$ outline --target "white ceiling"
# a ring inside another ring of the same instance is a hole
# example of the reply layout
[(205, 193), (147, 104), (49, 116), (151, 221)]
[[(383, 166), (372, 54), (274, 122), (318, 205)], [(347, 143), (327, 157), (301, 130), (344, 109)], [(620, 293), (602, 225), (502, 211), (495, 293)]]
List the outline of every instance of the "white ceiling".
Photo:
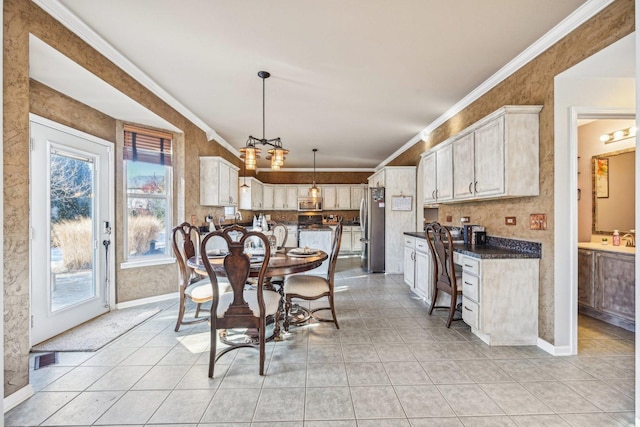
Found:
[[(280, 137), (290, 151), (285, 168), (309, 168), (313, 162), (312, 148), (317, 147), (317, 168), (373, 168), (388, 160), (394, 153), (418, 140), (421, 132), (443, 120), (468, 94), (498, 82), (497, 77), (528, 47), (529, 57), (535, 56), (535, 48), (563, 28), (570, 30), (578, 15), (592, 14), (611, 0), (455, 0), (328, 0), (322, 1), (300, 0), (114, 0), (104, 1), (68, 0), (33, 0), (209, 133), (238, 149), (244, 145), (249, 135), (262, 137), (262, 81), (256, 73), (263, 69), (273, 74), (266, 82), (266, 138)], [(80, 93), (73, 73), (56, 73), (49, 59), (32, 58), (33, 77), (62, 91), (82, 101), (97, 108), (93, 95)], [(107, 113), (119, 119), (147, 122), (116, 112)], [(257, 166), (268, 167), (264, 159)]]

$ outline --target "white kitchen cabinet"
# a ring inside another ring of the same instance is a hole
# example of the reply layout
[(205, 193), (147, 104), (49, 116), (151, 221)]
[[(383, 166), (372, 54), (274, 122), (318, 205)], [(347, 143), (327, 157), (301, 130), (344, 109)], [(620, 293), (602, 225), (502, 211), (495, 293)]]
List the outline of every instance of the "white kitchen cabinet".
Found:
[(361, 226), (354, 226), (352, 230), (351, 243), (352, 252), (360, 253), (362, 250), (362, 243), (360, 240), (362, 237), (362, 231), (360, 227)]
[(385, 168), (383, 168), (368, 178), (368, 186), (369, 188), (378, 187), (385, 187), (385, 177), (386, 179), (385, 172)]
[(352, 210), (356, 210), (360, 208), (361, 201), (365, 198), (366, 192), (366, 187), (361, 185), (356, 186), (350, 186), (350, 205)]
[(297, 210), (298, 206), (299, 188), (298, 186), (285, 186), (286, 196), (286, 203), (284, 208), (287, 210)]
[(336, 186), (336, 208), (339, 209), (344, 210), (355, 209), (351, 205), (351, 186)]
[(265, 210), (270, 210), (274, 209), (274, 186), (270, 184), (263, 184), (263, 205)]
[(216, 157), (200, 157), (200, 204), (206, 206), (238, 206), (238, 167), (225, 160), (224, 158), (215, 156)]
[(432, 265), (431, 254), (426, 240), (405, 235), (404, 236), (404, 281), (411, 289), (415, 293), (423, 299), (429, 304), (431, 300), (431, 294), (433, 278), (431, 277)]
[(298, 192), (298, 196), (301, 197), (309, 197), (309, 190), (311, 186), (311, 184), (307, 185), (301, 185), (297, 186)]
[[(509, 166), (505, 162), (505, 143), (506, 143), (504, 131), (505, 122), (505, 117), (500, 117), (491, 121), (474, 132), (474, 168), (475, 174), (474, 189), (476, 198), (505, 194), (505, 168)], [(535, 178), (535, 185), (530, 186), (536, 188), (535, 194), (520, 194), (523, 195), (537, 195), (538, 177), (536, 173)], [(538, 156), (535, 156), (535, 165), (534, 170), (538, 170)], [(527, 170), (522, 170), (517, 173), (527, 175)], [(518, 157), (521, 155), (513, 153), (510, 157)], [(514, 182), (517, 176), (513, 176)], [(536, 143), (536, 154), (538, 152)]]
[(243, 184), (246, 184), (250, 188), (240, 191), (239, 196), (239, 208), (247, 210), (264, 210), (263, 199), (263, 183), (252, 177), (240, 177), (238, 181), (241, 189)]
[(323, 202), (323, 210), (331, 210), (336, 209), (336, 203), (337, 197), (336, 195), (337, 191), (336, 186), (321, 185), (321, 191)]
[(453, 151), (453, 165), (455, 165), (453, 172), (453, 181), (454, 189), (453, 198), (456, 200), (470, 199), (474, 197), (474, 184), (475, 180), (474, 165), (474, 133), (472, 132), (459, 137), (452, 142)]
[(538, 301), (539, 259), (480, 259), (465, 255), (459, 257), (459, 262), (463, 269), (462, 284), (463, 295), (462, 304), (462, 314), (464, 322), (470, 326), (472, 332), (489, 345), (536, 345), (538, 337)]
[(298, 247), (298, 229), (297, 225), (287, 225), (287, 239), (283, 247), (292, 248)]
[(340, 248), (340, 253), (348, 253), (352, 252), (352, 232), (353, 226), (342, 226), (342, 232)]
[(450, 143), (438, 146), (438, 148), (424, 155), (423, 172), (424, 204), (440, 203), (452, 200), (453, 196), (453, 170), (452, 163), (453, 149)]

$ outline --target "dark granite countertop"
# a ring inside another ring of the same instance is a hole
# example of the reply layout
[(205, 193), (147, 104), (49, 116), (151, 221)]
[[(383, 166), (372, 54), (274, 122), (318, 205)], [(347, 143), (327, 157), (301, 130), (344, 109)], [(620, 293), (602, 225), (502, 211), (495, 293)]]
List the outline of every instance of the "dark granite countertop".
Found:
[(320, 227), (306, 228), (299, 229), (300, 232), (305, 231), (332, 231), (332, 229), (328, 226), (318, 226)]
[[(541, 258), (540, 248), (540, 244), (533, 242), (527, 242), (498, 238), (488, 239), (488, 241), (505, 242), (509, 244), (514, 241), (517, 246), (532, 250), (525, 250), (514, 248), (499, 246), (491, 244), (483, 245), (466, 245), (460, 241), (454, 241), (454, 252), (475, 258), (484, 259), (537, 259)], [(417, 238), (425, 239), (425, 232), (404, 232), (405, 235)]]

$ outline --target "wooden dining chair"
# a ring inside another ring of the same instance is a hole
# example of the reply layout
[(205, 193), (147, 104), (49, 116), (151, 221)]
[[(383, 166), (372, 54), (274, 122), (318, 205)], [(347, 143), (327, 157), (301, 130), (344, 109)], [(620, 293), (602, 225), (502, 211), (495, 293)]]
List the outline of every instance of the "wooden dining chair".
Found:
[[(461, 320), (461, 317), (453, 318), (457, 308), (458, 295), (462, 295), (462, 287), (458, 287), (458, 281), (461, 280), (461, 273), (457, 272), (453, 260), (453, 246), (451, 234), (447, 228), (436, 222), (431, 222), (425, 228), (425, 237), (430, 248), (433, 261), (433, 275), (434, 285), (431, 305), (429, 311), (430, 316), (434, 309), (448, 309), (449, 313), (447, 321), (447, 328), (449, 328), (453, 320)], [(436, 306), (439, 291), (442, 291), (450, 295), (450, 302), (449, 306)]]
[(281, 223), (275, 223), (270, 226), (272, 234), (276, 237), (276, 242), (278, 249), (282, 248), (284, 247), (288, 237), (288, 230), (287, 226)]
[[(192, 225), (184, 221), (183, 223), (173, 228), (172, 237), (172, 247), (177, 261), (179, 277), (179, 282), (178, 286), (180, 299), (178, 317), (176, 322), (175, 331), (178, 332), (181, 326), (207, 321), (209, 317), (208, 309), (206, 317), (199, 317), (202, 310), (202, 304), (206, 303), (212, 300), (212, 293), (210, 280), (197, 275), (192, 268), (187, 265), (187, 260), (196, 255), (196, 248), (199, 248), (200, 236), (198, 227)], [(196, 303), (196, 307), (193, 319), (189, 320), (184, 319), (186, 307), (188, 301), (192, 301)]]
[[(264, 249), (269, 247), (268, 240), (264, 234), (253, 231), (248, 231), (243, 227), (234, 225), (221, 230), (217, 230), (206, 235), (201, 241), (201, 253), (206, 253), (207, 242), (214, 237), (220, 237), (227, 243), (228, 253), (223, 259), (218, 260), (217, 267), (220, 273), (225, 275), (231, 288), (230, 292), (220, 294), (217, 285), (218, 279), (212, 260), (203, 256), (203, 263), (210, 279), (213, 294), (212, 305), (209, 369), (209, 377), (213, 378), (215, 363), (218, 359), (229, 351), (245, 347), (258, 348), (260, 356), (259, 367), (259, 374), (264, 376), (266, 331), (266, 317), (273, 316), (277, 325), (280, 319), (280, 296), (278, 292), (265, 289), (261, 286), (247, 286), (251, 267), (258, 269), (257, 284), (263, 283), (270, 257), (270, 250), (266, 250), (259, 256), (252, 259), (244, 248), (249, 240), (262, 241)], [(236, 328), (253, 328), (258, 330), (258, 343), (243, 340), (236, 343), (228, 343), (229, 347), (217, 352), (217, 331)]]
[(330, 310), (332, 315), (332, 319), (326, 319), (314, 317), (317, 321), (324, 321), (333, 322), (338, 330), (339, 326), (335, 310), (334, 297), (334, 280), (337, 260), (341, 242), (342, 232), (342, 224), (339, 223), (335, 231), (331, 253), (329, 259), (329, 267), (326, 277), (313, 275), (299, 274), (288, 276), (285, 280), (284, 285), (285, 307), (284, 330), (288, 331), (290, 323), (289, 313), (292, 305), (292, 299), (296, 298), (306, 300), (316, 300), (324, 297), (328, 297), (329, 307), (322, 307), (311, 310), (311, 314), (321, 310)]

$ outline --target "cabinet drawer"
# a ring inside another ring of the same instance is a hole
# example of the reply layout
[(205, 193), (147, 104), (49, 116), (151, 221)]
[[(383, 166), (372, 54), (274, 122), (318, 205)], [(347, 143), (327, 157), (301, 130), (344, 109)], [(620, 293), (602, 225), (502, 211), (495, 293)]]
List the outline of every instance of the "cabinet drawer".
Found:
[(416, 250), (424, 253), (428, 253), (429, 249), (427, 241), (422, 239), (416, 239), (415, 244), (415, 246)]
[(480, 271), (480, 262), (479, 260), (468, 257), (464, 257), (462, 260), (462, 264), (463, 270), (469, 272), (478, 276)]
[(464, 270), (462, 278), (462, 286), (463, 296), (473, 301), (479, 302), (478, 298), (479, 294), (479, 280), (477, 276), (468, 273)]
[(463, 296), (462, 305), (462, 313), (463, 321), (470, 326), (475, 329), (479, 329), (479, 305)]
[(411, 248), (414, 249), (415, 247), (416, 238), (405, 236), (404, 239), (404, 243), (405, 247)]

